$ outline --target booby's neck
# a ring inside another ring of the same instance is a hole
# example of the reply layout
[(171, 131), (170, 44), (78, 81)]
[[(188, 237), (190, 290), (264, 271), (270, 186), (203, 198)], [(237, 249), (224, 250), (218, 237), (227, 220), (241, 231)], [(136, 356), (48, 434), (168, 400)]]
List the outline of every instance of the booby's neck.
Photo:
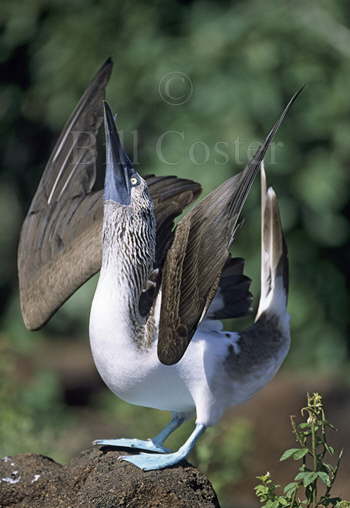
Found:
[(139, 312), (139, 301), (153, 267), (155, 252), (155, 221), (152, 209), (141, 208), (117, 205), (110, 201), (105, 202), (103, 232), (102, 263), (100, 278), (106, 297), (110, 301), (106, 303), (121, 323), (125, 324), (131, 334), (139, 333), (138, 328), (146, 322)]

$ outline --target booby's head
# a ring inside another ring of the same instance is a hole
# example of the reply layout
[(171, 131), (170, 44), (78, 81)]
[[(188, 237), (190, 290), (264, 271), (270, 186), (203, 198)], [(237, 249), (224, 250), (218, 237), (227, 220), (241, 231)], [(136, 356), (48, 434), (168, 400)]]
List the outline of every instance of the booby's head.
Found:
[(141, 208), (145, 206), (150, 207), (151, 205), (146, 183), (133, 167), (127, 155), (123, 149), (112, 112), (107, 102), (104, 102), (104, 119), (106, 142), (106, 168), (104, 192), (104, 200), (123, 207)]

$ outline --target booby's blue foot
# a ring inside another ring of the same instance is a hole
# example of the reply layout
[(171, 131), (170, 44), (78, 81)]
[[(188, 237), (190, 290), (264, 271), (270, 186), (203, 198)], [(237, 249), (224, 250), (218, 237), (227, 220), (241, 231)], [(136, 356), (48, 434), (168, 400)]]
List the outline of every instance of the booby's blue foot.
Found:
[(140, 453), (139, 455), (123, 456), (119, 457), (119, 460), (126, 461), (133, 464), (139, 468), (145, 471), (158, 470), (173, 466), (177, 464), (183, 460), (186, 456), (179, 455), (177, 451), (173, 453), (159, 454), (154, 454)]
[(126, 456), (121, 456), (119, 459), (133, 464), (144, 471), (158, 470), (173, 466), (179, 463), (186, 458), (192, 449), (196, 441), (205, 430), (205, 425), (197, 424), (195, 429), (189, 438), (181, 448), (176, 452), (157, 455), (142, 453), (138, 455)]
[(134, 439), (124, 439), (126, 438), (115, 439), (97, 440), (93, 442), (94, 445), (107, 446), (123, 448), (129, 448), (142, 450), (160, 453), (164, 453), (171, 452), (171, 450), (162, 446), (163, 442), (168, 438), (170, 434), (176, 430), (184, 421), (184, 417), (179, 415), (175, 415), (169, 423), (158, 435), (151, 439), (144, 440)]
[(171, 452), (172, 451), (156, 443), (152, 439), (147, 440), (131, 439), (119, 438), (121, 439), (108, 439), (96, 440), (92, 443), (95, 445), (116, 447), (117, 448), (130, 448), (161, 453)]

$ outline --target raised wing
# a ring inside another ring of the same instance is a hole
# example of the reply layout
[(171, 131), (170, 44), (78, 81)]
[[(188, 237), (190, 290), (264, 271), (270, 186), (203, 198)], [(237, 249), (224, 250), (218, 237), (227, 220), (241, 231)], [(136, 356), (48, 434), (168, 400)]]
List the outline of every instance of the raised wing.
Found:
[[(26, 328), (37, 329), (47, 322), (55, 311), (87, 280), (99, 270), (101, 265), (101, 240), (103, 213), (103, 202), (102, 191), (93, 191), (96, 175), (97, 145), (97, 134), (103, 120), (102, 103), (112, 68), (112, 61), (108, 59), (98, 72), (85, 92), (64, 128), (47, 164), (22, 228), (18, 252), (18, 263), (21, 309)], [(195, 182), (174, 177), (157, 177), (151, 176), (146, 178), (155, 206), (155, 212), (158, 224), (157, 239), (158, 267), (162, 261), (164, 250), (170, 245), (173, 235), (173, 219), (200, 193), (201, 187)]]
[(156, 251), (154, 267), (155, 271), (151, 276), (151, 280), (147, 282), (147, 286), (141, 295), (139, 309), (142, 316), (148, 316), (152, 308), (160, 286), (161, 276), (161, 272), (166, 254), (174, 238), (174, 220), (178, 215), (182, 213), (183, 209), (195, 200), (201, 192), (201, 185), (191, 180), (178, 178), (174, 176), (158, 177), (152, 175), (144, 177), (147, 182), (148, 190), (153, 201), (157, 227), (156, 236)]
[(194, 201), (199, 195), (201, 191), (201, 185), (191, 180), (179, 178), (172, 176), (159, 177), (151, 175), (145, 177), (155, 210), (157, 228), (156, 241), (156, 254), (155, 267), (160, 268), (163, 266), (165, 256), (172, 242), (174, 235), (174, 219), (182, 213), (183, 209)]
[(43, 325), (57, 308), (83, 283), (99, 269), (100, 247), (95, 239), (100, 233), (102, 214), (100, 194), (92, 191), (96, 176), (96, 137), (103, 120), (102, 104), (113, 63), (109, 58), (100, 69), (81, 98), (64, 128), (47, 164), (22, 228), (18, 252), (18, 264), (21, 308), (25, 325), (30, 329), (36, 329)]
[(261, 163), (270, 144), (291, 105), (302, 90), (299, 90), (291, 99), (263, 143), (242, 173), (233, 176), (212, 192), (187, 215), (178, 225), (172, 245), (168, 252), (163, 270), (162, 283), (162, 297), (158, 344), (158, 356), (161, 362), (169, 365), (178, 362), (183, 355), (200, 321), (206, 313), (216, 293), (222, 272), (229, 255), (229, 248), (233, 241), (237, 227), (240, 213)]

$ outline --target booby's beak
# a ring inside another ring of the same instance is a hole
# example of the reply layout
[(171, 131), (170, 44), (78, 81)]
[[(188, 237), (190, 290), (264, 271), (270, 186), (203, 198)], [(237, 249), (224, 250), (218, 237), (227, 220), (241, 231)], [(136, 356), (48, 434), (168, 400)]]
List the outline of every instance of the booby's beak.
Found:
[(104, 101), (104, 122), (106, 141), (106, 168), (104, 192), (104, 197), (105, 201), (112, 201), (122, 205), (129, 205), (131, 200), (131, 184), (130, 180), (135, 172), (127, 155), (124, 151), (119, 137), (113, 115), (107, 102)]

